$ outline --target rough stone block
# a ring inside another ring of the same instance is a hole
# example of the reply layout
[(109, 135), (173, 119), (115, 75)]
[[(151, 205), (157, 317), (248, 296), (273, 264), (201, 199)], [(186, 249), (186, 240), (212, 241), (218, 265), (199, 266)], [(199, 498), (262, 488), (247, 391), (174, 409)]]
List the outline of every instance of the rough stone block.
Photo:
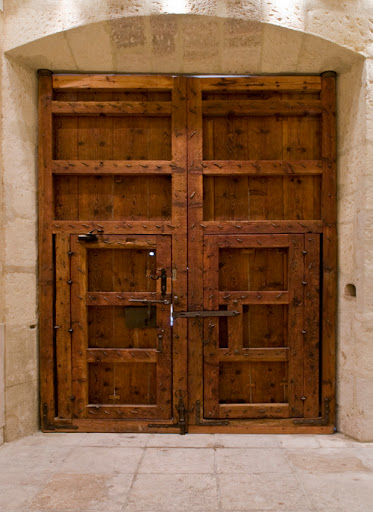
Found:
[(290, 0), (283, 2), (264, 0), (262, 8), (262, 20), (267, 23), (284, 26), (290, 28), (298, 30), (304, 30), (305, 16), (303, 4), (303, 0)]
[(6, 414), (5, 441), (9, 442), (21, 437), (27, 436), (37, 431), (39, 427), (38, 394), (38, 385), (37, 381), (33, 381), (12, 386), (6, 389)]
[(130, 18), (124, 18), (111, 20), (109, 23), (111, 33), (111, 37), (114, 47), (119, 48), (131, 48), (144, 46), (146, 41), (144, 20), (142, 18), (132, 17)]
[(266, 24), (263, 30), (263, 35), (262, 62), (261, 71), (264, 73), (280, 73), (293, 72), (292, 70), (296, 69), (303, 36), (303, 34), (285, 29), (274, 25)]
[(150, 18), (152, 46), (154, 55), (155, 54), (169, 55), (174, 53), (176, 48), (176, 42), (175, 40), (178, 29), (177, 21), (176, 17), (171, 15), (172, 16), (158, 16)]
[(5, 300), (7, 324), (10, 326), (22, 326), (26, 325), (30, 326), (36, 324), (36, 300), (37, 296), (36, 279), (36, 275), (34, 274), (16, 272), (5, 275)]
[(20, 328), (12, 327), (7, 327), (6, 346), (6, 351), (5, 358), (7, 371), (6, 376), (6, 387), (31, 381), (35, 381), (38, 377), (38, 348), (37, 329), (25, 326)]
[(4, 188), (4, 195), (5, 219), (10, 220), (17, 218), (27, 220), (31, 220), (35, 223), (37, 212), (36, 196), (37, 194), (35, 187), (24, 187), (23, 182), (17, 183), (18, 182), (9, 183), (9, 180), (11, 180), (12, 176), (8, 176), (8, 181)]
[(227, 15), (233, 18), (243, 19), (258, 20), (261, 18), (261, 1), (253, 0), (226, 0), (226, 9)]
[(111, 45), (112, 41), (109, 33), (110, 27), (108, 23), (96, 23), (96, 24), (80, 27), (66, 32), (66, 38), (74, 59), (77, 65), (79, 70), (86, 69), (84, 70), (103, 72), (103, 71), (112, 72), (113, 68), (113, 53)]
[(35, 221), (19, 219), (6, 223), (5, 234), (5, 264), (7, 269), (10, 270), (27, 271), (28, 269), (33, 270), (36, 268), (37, 260), (37, 240)]

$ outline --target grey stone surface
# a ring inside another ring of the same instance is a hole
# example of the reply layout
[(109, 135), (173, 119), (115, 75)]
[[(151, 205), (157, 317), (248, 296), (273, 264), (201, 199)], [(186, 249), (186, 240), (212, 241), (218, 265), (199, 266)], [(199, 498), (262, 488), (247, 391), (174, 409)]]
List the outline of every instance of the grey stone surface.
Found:
[(135, 434), (45, 434), (39, 433), (0, 447), (0, 512), (184, 512), (193, 510), (203, 512), (370, 512), (373, 501), (373, 444), (359, 443), (341, 436), (212, 435)]

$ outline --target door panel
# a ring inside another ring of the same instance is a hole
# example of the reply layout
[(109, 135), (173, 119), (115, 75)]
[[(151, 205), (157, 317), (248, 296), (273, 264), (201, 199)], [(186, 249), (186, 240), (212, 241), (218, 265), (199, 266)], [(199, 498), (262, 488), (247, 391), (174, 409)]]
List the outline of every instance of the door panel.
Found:
[(335, 76), (327, 72), (320, 77), (190, 77), (102, 75), (56, 75), (43, 69), (40, 73), (39, 183), (41, 388), (43, 429), (134, 432), (332, 432), (335, 404), (334, 400), (336, 240), (335, 179)]
[[(171, 282), (171, 237), (152, 236), (99, 235), (94, 242), (80, 241), (78, 236), (72, 235), (71, 246), (73, 254), (71, 262), (72, 288), (72, 388), (74, 399), (73, 418), (85, 418), (89, 415), (95, 418), (171, 418), (171, 328), (170, 324)], [(168, 278), (168, 291), (161, 291), (160, 273), (163, 268)]]
[(303, 417), (303, 329), (304, 235), (243, 235), (238, 240), (236, 236), (208, 236), (204, 236), (204, 310), (234, 311), (236, 315), (232, 317), (222, 317), (218, 323), (214, 319), (205, 321), (204, 358), (204, 400), (206, 417), (245, 418)]

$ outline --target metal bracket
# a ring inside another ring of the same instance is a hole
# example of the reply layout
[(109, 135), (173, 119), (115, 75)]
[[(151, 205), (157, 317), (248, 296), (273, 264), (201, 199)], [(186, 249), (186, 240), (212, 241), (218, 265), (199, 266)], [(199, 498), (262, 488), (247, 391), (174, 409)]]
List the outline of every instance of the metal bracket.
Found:
[(324, 402), (324, 417), (318, 418), (309, 418), (295, 419), (294, 418), (293, 423), (299, 425), (305, 425), (324, 426), (329, 425), (330, 415), (330, 399), (325, 397)]
[(173, 315), (174, 318), (195, 318), (218, 317), (231, 317), (239, 315), (240, 313), (239, 311), (235, 310), (223, 311), (225, 310), (215, 311), (210, 311), (204, 310), (206, 311), (186, 311), (174, 312)]
[(229, 425), (229, 421), (227, 420), (207, 420), (201, 419), (201, 404), (199, 400), (197, 400), (196, 403), (195, 407), (196, 413), (196, 425), (201, 426), (205, 425), (208, 426), (224, 426)]
[(177, 396), (179, 399), (178, 405), (176, 407), (179, 415), (179, 419), (178, 423), (174, 424), (148, 424), (148, 428), (180, 428), (180, 435), (185, 435), (187, 432), (187, 424), (186, 420), (185, 411), (186, 411), (183, 399), (186, 393), (180, 390)]

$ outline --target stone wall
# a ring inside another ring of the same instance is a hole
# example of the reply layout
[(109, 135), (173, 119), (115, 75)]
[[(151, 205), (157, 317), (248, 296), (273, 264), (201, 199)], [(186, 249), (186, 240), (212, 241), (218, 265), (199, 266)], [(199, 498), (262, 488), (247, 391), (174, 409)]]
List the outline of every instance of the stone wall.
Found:
[[(373, 175), (370, 166), (373, 162), (373, 60), (373, 3), (369, 1), (305, 0), (274, 1), (262, 0), (147, 1), (113, 0), (7, 0), (5, 7), (5, 32), (2, 87), (4, 99), (4, 209), (1, 236), (5, 237), (4, 298), (6, 328), (6, 439), (11, 440), (38, 429), (36, 249), (36, 175), (37, 93), (36, 70), (40, 68), (76, 72), (103, 71), (110, 72), (251, 74), (258, 73), (318, 73), (330, 69), (338, 72), (338, 147), (339, 241), (338, 398), (338, 429), (362, 440), (373, 440), (373, 316), (372, 312), (373, 292), (372, 280), (373, 264)], [(356, 285), (356, 297), (351, 296), (352, 288), (345, 285)]]

